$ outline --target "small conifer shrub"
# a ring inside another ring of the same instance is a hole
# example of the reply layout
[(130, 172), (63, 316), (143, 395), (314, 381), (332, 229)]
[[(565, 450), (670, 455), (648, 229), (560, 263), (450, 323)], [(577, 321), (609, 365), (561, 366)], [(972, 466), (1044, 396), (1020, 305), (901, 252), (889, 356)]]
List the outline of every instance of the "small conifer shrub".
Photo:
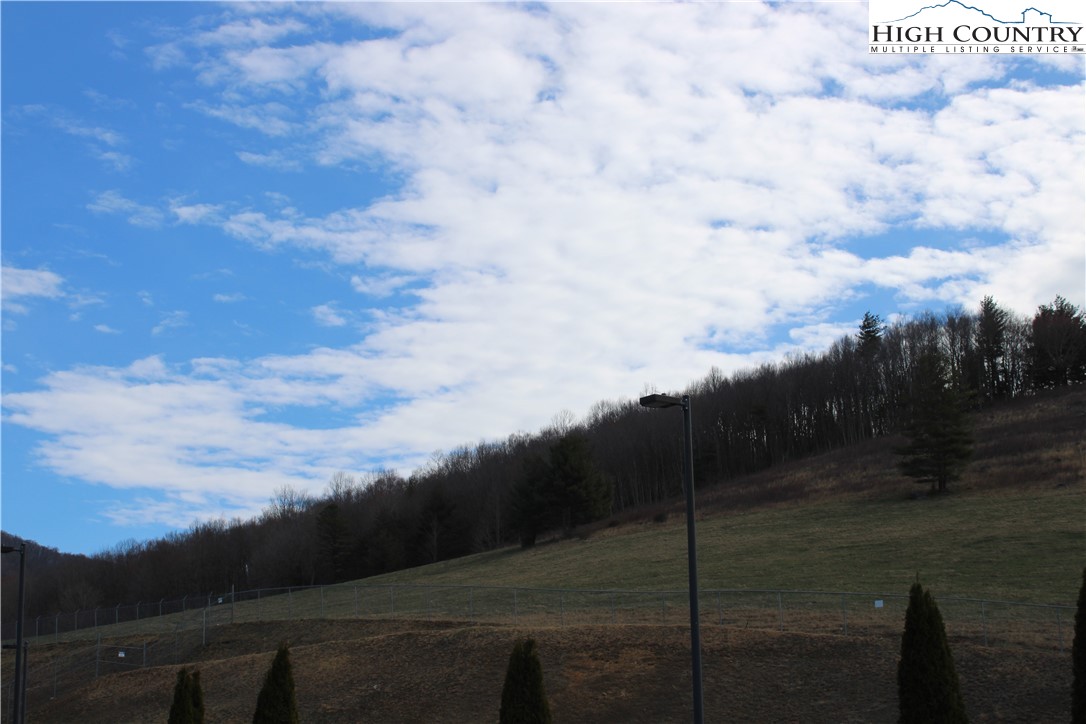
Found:
[(284, 643), (279, 646), (277, 653), (267, 673), (261, 690), (258, 697), (256, 709), (253, 718), (253, 724), (298, 724), (299, 720), (295, 697), (295, 691), (288, 646)]
[(530, 638), (516, 644), (510, 657), (502, 693), (500, 712), (500, 724), (551, 724), (552, 720), (549, 704), (544, 689), (542, 666), (538, 654), (535, 641)]
[(204, 710), (203, 697), (198, 670), (190, 673), (186, 667), (182, 667), (178, 672), (173, 698), (168, 719), (168, 724), (204, 724)]
[(959, 682), (946, 636), (944, 623), (934, 599), (918, 582), (911, 587), (897, 672), (899, 696), (899, 723), (904, 724), (956, 724), (968, 722), (960, 691)]

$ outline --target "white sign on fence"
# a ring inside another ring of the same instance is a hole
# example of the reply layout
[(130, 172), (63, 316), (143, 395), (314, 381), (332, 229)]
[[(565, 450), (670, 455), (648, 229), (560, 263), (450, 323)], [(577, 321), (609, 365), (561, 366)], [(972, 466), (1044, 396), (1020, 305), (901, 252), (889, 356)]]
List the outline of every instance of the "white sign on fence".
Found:
[(874, 601), (874, 608), (879, 609), (883, 608), (884, 603), (882, 599), (878, 599)]

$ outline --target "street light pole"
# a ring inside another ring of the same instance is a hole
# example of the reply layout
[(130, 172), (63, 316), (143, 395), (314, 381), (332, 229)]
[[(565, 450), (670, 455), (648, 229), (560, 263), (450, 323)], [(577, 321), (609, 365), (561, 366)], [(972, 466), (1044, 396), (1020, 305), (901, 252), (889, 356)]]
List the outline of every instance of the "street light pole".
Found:
[(25, 659), (23, 626), (25, 589), (26, 543), (22, 542), (18, 547), (12, 546), (2, 546), (0, 552), (7, 553), (16, 552), (20, 554), (16, 631), (15, 654), (15, 673), (13, 685), (12, 706), (12, 723), (21, 724), (25, 719), (24, 711), (25, 705)]
[(690, 396), (685, 394), (682, 398), (659, 394), (655, 394), (640, 398), (640, 404), (645, 407), (654, 408), (681, 407), (683, 412), (684, 442), (685, 461), (683, 478), (686, 510), (688, 548), (688, 567), (692, 670), (693, 708), (695, 724), (703, 724), (704, 720), (702, 680), (702, 668), (697, 566), (694, 487), (693, 482), (693, 447)]

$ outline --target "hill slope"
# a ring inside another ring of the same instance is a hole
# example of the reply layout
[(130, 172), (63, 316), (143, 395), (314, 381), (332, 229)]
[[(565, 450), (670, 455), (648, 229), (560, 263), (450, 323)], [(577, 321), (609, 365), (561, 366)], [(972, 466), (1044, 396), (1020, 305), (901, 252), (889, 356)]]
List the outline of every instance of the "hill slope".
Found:
[[(977, 455), (964, 480), (945, 498), (911, 498), (914, 486), (894, 471), (893, 440), (880, 440), (773, 470), (700, 493), (699, 550), (703, 588), (765, 588), (905, 592), (918, 571), (936, 594), (1067, 604), (1074, 602), (1086, 550), (1084, 463), (1086, 456), (1086, 389), (1073, 389), (987, 411), (976, 421)], [(178, 655), (202, 670), (210, 722), (249, 721), (264, 672), (280, 640), (292, 643), (301, 719), (308, 722), (470, 722), (495, 720), (507, 658), (517, 637), (530, 635), (539, 640), (547, 685), (558, 722), (683, 721), (689, 714), (689, 636), (682, 624), (532, 627), (382, 619), (263, 622), (217, 627), (206, 645)], [(734, 618), (729, 625), (704, 627), (706, 712), (712, 721), (890, 722), (896, 720), (897, 635), (824, 635), (746, 630)], [(511, 548), (364, 581), (660, 590), (685, 588), (685, 524), (678, 507), (665, 523), (650, 522), (654, 514), (523, 551)], [(1065, 721), (1069, 717), (1070, 653), (1054, 648), (1030, 650), (983, 647), (950, 633), (970, 719), (974, 721)], [(36, 688), (28, 707), (31, 722), (143, 722), (165, 720), (177, 666), (163, 666), (105, 676), (81, 687), (62, 687), (51, 701), (47, 687)], [(35, 646), (31, 666), (43, 671), (68, 648), (93, 646), (93, 639)], [(10, 652), (4, 651), (5, 679), (10, 671)]]
[[(557, 722), (660, 722), (690, 719), (689, 638), (684, 626), (583, 626), (526, 630), (514, 627), (435, 625), (422, 622), (350, 622), (346, 621), (239, 625), (221, 633), (220, 640), (199, 662), (210, 722), (249, 722), (260, 684), (279, 638), (290, 640), (302, 722), (494, 722), (508, 655), (518, 637), (532, 635), (539, 643), (547, 688)], [(788, 634), (708, 627), (704, 631), (705, 704), (708, 721), (895, 722), (897, 640)], [(1069, 716), (1070, 655), (990, 649), (959, 643), (954, 652), (971, 721), (1065, 721)], [(76, 692), (29, 707), (32, 722), (162, 722), (168, 711), (177, 667), (161, 667), (104, 677)]]

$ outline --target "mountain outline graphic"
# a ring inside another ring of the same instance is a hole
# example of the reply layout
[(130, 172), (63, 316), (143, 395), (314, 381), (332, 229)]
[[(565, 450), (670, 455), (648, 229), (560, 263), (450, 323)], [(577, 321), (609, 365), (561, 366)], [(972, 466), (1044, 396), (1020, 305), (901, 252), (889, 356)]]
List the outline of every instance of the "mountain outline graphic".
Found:
[(904, 22), (913, 18), (926, 11), (932, 10), (945, 9), (952, 5), (963, 9), (976, 12), (997, 23), (1005, 25), (1026, 25), (1026, 15), (1031, 11), (1047, 18), (1049, 25), (1073, 25), (1081, 24), (1073, 21), (1055, 21), (1050, 13), (1031, 6), (1021, 10), (1021, 20), (1004, 20), (996, 17), (983, 9), (963, 3), (959, 0), (948, 0), (940, 4), (924, 6), (912, 14), (896, 20), (884, 21), (888, 24)]

